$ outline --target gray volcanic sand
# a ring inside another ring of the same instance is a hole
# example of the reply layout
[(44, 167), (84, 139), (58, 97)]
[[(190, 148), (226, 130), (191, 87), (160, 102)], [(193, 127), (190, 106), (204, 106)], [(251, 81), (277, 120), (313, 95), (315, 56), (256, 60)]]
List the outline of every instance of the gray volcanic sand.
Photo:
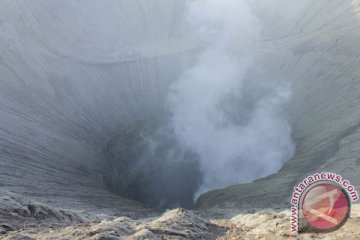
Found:
[[(101, 215), (90, 215), (83, 212), (74, 212), (67, 210), (54, 209), (32, 202), (31, 205), (35, 210), (28, 213), (20, 206), (18, 196), (11, 195), (15, 202), (5, 211), (12, 215), (8, 219), (9, 224), (1, 224), (0, 229), (1, 238), (10, 240), (23, 239), (108, 239), (155, 239), (223, 239), (298, 239), (359, 239), (360, 233), (360, 205), (353, 205), (351, 217), (341, 229), (331, 233), (303, 233), (297, 236), (290, 233), (290, 210), (276, 212), (270, 209), (266, 210), (260, 210), (254, 213), (244, 213), (231, 217), (206, 218), (195, 212), (182, 209), (175, 209), (166, 211), (160, 216), (149, 218), (134, 219), (127, 217), (113, 217)], [(23, 221), (24, 226), (17, 230), (10, 225), (15, 223), (14, 219), (20, 216)], [(236, 211), (228, 210), (228, 216), (234, 215)], [(0, 209), (3, 217), (4, 210)], [(1, 219), (2, 223), (7, 220)]]

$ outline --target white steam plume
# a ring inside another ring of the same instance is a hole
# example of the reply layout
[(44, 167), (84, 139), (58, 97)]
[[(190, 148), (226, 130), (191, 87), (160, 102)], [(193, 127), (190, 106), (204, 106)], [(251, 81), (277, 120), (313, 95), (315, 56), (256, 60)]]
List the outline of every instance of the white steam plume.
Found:
[[(205, 50), (201, 53), (193, 67), (187, 70), (177, 82), (172, 85), (168, 98), (172, 114), (172, 124), (176, 137), (180, 143), (200, 156), (200, 166), (204, 176), (203, 182), (195, 197), (208, 190), (225, 187), (234, 184), (248, 182), (275, 172), (279, 170), (283, 163), (293, 155), (294, 147), (291, 137), (291, 130), (284, 112), (284, 107), (290, 97), (290, 92), (287, 87), (276, 85), (270, 80), (248, 79), (248, 73), (253, 67), (253, 52), (256, 48), (260, 35), (260, 23), (253, 13), (250, 6), (243, 0), (197, 0), (190, 3), (187, 17), (196, 31), (206, 44)], [(247, 96), (252, 96), (250, 101)]]

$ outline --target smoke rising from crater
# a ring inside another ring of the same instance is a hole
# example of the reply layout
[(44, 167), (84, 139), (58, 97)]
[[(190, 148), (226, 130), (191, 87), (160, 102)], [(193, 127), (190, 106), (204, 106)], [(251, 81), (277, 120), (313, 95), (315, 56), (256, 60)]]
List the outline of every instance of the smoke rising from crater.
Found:
[(277, 171), (281, 168), (282, 164), (294, 154), (294, 145), (291, 139), (291, 129), (286, 117), (285, 108), (291, 94), (289, 86), (271, 80), (263, 76), (254, 64), (254, 55), (259, 42), (261, 29), (260, 22), (252, 12), (251, 8), (244, 0), (198, 0), (190, 3), (186, 17), (201, 40), (205, 42), (206, 46), (199, 56), (195, 64), (184, 72), (181, 77), (171, 87), (168, 99), (172, 115), (171, 123), (178, 141), (199, 156), (200, 168), (203, 174), (203, 182), (195, 197), (211, 189), (221, 188), (234, 184), (249, 182)]
[[(249, 181), (274, 172), (292, 155), (293, 150), (285, 110), (290, 94), (287, 86), (281, 85), (256, 67), (256, 50), (260, 41), (261, 24), (245, 2), (232, 0), (206, 0), (190, 1), (186, 13), (187, 24), (182, 19), (185, 1), (169, 0), (156, 1), (110, 0), (105, 2), (95, 1), (50, 1), (44, 0), (33, 2), (4, 0), (0, 22), (0, 99), (1, 147), (0, 174), (1, 184), (20, 193), (28, 192), (48, 201), (48, 196), (64, 204), (89, 196), (97, 207), (105, 194), (112, 199), (118, 195), (145, 203), (162, 207), (192, 206), (194, 196), (211, 189)], [(101, 191), (100, 200), (94, 197), (93, 191)], [(62, 200), (65, 194), (70, 201)], [(64, 195), (64, 185), (69, 187)]]

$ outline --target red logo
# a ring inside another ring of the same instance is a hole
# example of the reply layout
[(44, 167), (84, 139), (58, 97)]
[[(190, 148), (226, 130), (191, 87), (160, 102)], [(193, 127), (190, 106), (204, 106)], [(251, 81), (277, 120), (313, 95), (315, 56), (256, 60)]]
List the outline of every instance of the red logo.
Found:
[(318, 231), (325, 232), (332, 231), (336, 230), (345, 224), (350, 214), (350, 201), (348, 196), (345, 191), (334, 184), (328, 183), (320, 183), (310, 188), (305, 194), (302, 200), (302, 209), (303, 215), (308, 224), (314, 229)]

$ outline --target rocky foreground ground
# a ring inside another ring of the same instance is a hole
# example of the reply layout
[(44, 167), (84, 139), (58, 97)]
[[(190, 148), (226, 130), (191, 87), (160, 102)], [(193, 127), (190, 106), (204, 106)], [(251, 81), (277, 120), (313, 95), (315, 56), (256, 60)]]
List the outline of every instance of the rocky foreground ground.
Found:
[[(142, 240), (149, 239), (210, 239), (217, 239), (221, 240), (230, 239), (344, 239), (360, 239), (360, 205), (353, 205), (351, 217), (341, 229), (332, 233), (322, 234), (308, 233), (295, 236), (290, 236), (290, 226), (289, 222), (290, 214), (289, 210), (277, 211), (270, 210), (254, 211), (250, 213), (244, 213), (231, 217), (222, 216), (221, 218), (208, 216), (215, 214), (190, 211), (182, 209), (167, 210), (159, 216), (135, 219), (122, 216), (111, 216), (61, 210), (24, 199), (17, 195), (8, 194), (1, 196), (0, 217), (0, 238), (9, 240), (56, 239), (100, 239), (104, 240), (117, 239)], [(234, 215), (234, 211), (228, 210), (228, 216)]]

